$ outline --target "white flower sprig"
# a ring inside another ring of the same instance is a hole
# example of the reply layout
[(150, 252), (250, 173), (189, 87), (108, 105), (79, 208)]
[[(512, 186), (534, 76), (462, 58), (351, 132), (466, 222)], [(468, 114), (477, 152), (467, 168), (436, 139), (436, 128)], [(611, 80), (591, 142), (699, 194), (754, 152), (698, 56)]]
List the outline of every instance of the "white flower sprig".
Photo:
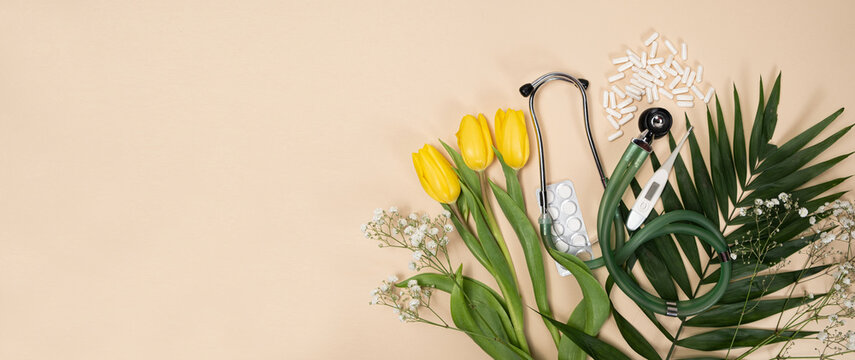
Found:
[(454, 227), (448, 223), (451, 215), (448, 211), (444, 211), (439, 215), (433, 218), (426, 214), (411, 213), (407, 216), (402, 216), (396, 207), (391, 207), (388, 211), (381, 208), (376, 209), (372, 221), (362, 225), (361, 230), (366, 238), (380, 241), (379, 247), (403, 248), (412, 251), (412, 256), (408, 266), (410, 270), (416, 271), (425, 268), (430, 268), (447, 275), (454, 274), (447, 252), (447, 246), (449, 242), (449, 234), (454, 231)]

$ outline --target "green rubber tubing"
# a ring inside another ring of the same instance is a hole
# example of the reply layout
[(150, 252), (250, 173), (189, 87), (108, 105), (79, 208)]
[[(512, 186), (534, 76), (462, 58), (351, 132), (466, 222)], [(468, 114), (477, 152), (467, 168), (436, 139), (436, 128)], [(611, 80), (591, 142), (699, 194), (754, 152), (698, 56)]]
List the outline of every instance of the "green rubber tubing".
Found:
[[(603, 257), (586, 262), (592, 269), (604, 265), (620, 289), (642, 308), (660, 314), (681, 317), (697, 314), (716, 304), (724, 294), (731, 277), (731, 263), (725, 259), (721, 263), (720, 277), (714, 288), (702, 296), (688, 300), (677, 300), (667, 301), (644, 290), (635, 282), (627, 271), (621, 267), (637, 248), (646, 242), (664, 235), (678, 233), (694, 236), (713, 247), (717, 253), (726, 254), (729, 249), (722, 234), (712, 222), (697, 212), (685, 210), (670, 211), (648, 222), (627, 241), (624, 234), (624, 224), (618, 210), (621, 198), (639, 169), (649, 156), (649, 152), (638, 145), (631, 142), (609, 180), (598, 210), (597, 227)], [(541, 231), (545, 239), (552, 238), (548, 219), (541, 219)], [(610, 243), (614, 234), (614, 246)]]

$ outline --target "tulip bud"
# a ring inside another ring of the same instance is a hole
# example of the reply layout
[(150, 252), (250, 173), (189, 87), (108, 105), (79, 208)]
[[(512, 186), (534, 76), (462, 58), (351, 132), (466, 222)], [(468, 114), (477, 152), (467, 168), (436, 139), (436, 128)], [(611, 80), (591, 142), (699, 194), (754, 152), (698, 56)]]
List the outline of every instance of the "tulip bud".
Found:
[(521, 169), (526, 163), (529, 156), (529, 141), (527, 133), (525, 116), (523, 112), (519, 110), (508, 109), (507, 112), (500, 109), (496, 112), (495, 121), (496, 146), (506, 163), (514, 169)]
[(457, 199), (461, 190), (459, 179), (450, 164), (442, 154), (432, 146), (427, 144), (416, 153), (412, 154), (413, 162), (417, 175), (422, 186), (427, 194), (438, 202), (449, 204), (454, 203)]
[(456, 135), (458, 142), (458, 146), (465, 163), (471, 169), (477, 171), (481, 171), (488, 167), (493, 160), (494, 156), (492, 145), (492, 137), (488, 126), (486, 117), (482, 114), (479, 114), (477, 119), (471, 115), (467, 115), (462, 118), (459, 129)]

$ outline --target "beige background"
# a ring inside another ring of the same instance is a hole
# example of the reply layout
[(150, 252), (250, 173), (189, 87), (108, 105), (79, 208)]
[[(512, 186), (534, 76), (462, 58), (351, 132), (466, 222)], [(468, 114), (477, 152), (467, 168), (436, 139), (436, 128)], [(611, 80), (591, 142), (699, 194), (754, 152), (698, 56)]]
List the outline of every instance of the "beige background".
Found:
[[(497, 107), (526, 107), (516, 88), (546, 71), (561, 70), (591, 79), (594, 131), (610, 170), (630, 136), (612, 144), (604, 141), (610, 130), (597, 108), (606, 75), (614, 71), (608, 60), (629, 45), (637, 47), (652, 30), (688, 42), (691, 58), (705, 65), (705, 81), (724, 91), (737, 82), (748, 114), (753, 114), (759, 76), (770, 82), (777, 71), (785, 71), (777, 139), (788, 138), (852, 100), (853, 6), (845, 2), (712, 1), (700, 2), (550, 2), (360, 1), (322, 2), (157, 0), (140, 2), (78, 1), (3, 1), (0, 5), (0, 290), (0, 359), (175, 359), (484, 358), (479, 349), (461, 334), (420, 325), (403, 325), (386, 309), (368, 306), (368, 291), (391, 272), (405, 277), (408, 253), (378, 248), (358, 232), (375, 207), (398, 206), (403, 210), (439, 211), (414, 178), (409, 153), (439, 138), (451, 142), (462, 114), (484, 112), (491, 119)], [(573, 88), (556, 86), (541, 97), (552, 180), (571, 178), (581, 190), (584, 216), (590, 227), (601, 191), (583, 138), (578, 101)], [(575, 282), (550, 273), (552, 304), (563, 319), (580, 298)], [(530, 334), (537, 358), (554, 358), (555, 352), (540, 321), (529, 313)], [(537, 168), (528, 166), (522, 176), (532, 216)], [(459, 242), (452, 244), (455, 260), (474, 264)], [(850, 158), (830, 175), (852, 174), (855, 164)], [(627, 314), (634, 306), (619, 294), (617, 304)], [(619, 343), (615, 327), (608, 323), (605, 338)], [(852, 150), (851, 140), (831, 148), (836, 153)], [(522, 270), (521, 249), (512, 242), (511, 249)], [(853, 122), (847, 112), (831, 131)], [(697, 119), (703, 112), (695, 107), (688, 115)], [(472, 265), (469, 274), (484, 277)], [(640, 320), (642, 331), (653, 329)]]

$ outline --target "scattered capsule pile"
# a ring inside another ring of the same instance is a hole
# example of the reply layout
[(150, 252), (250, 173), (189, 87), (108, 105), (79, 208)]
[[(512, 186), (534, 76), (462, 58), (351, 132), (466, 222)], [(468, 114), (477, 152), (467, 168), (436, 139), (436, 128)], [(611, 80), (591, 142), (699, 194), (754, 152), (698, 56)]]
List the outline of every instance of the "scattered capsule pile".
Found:
[[(678, 107), (693, 108), (696, 99), (708, 104), (714, 92), (714, 88), (710, 86), (706, 91), (701, 90), (704, 71), (702, 64), (693, 67), (688, 64), (688, 48), (686, 43), (682, 42), (679, 49), (666, 38), (663, 42), (667, 49), (659, 50), (659, 33), (655, 32), (644, 41), (644, 48), (639, 55), (631, 49), (626, 49), (626, 55), (611, 59), (612, 64), (617, 65), (617, 74), (608, 77), (609, 89), (603, 91), (602, 103), (607, 120), (616, 131), (607, 138), (612, 142), (623, 135), (621, 127), (632, 119), (639, 107), (632, 104), (636, 101), (641, 102), (645, 96), (648, 105), (660, 100), (660, 95), (674, 101)], [(628, 80), (621, 87), (620, 80)]]

